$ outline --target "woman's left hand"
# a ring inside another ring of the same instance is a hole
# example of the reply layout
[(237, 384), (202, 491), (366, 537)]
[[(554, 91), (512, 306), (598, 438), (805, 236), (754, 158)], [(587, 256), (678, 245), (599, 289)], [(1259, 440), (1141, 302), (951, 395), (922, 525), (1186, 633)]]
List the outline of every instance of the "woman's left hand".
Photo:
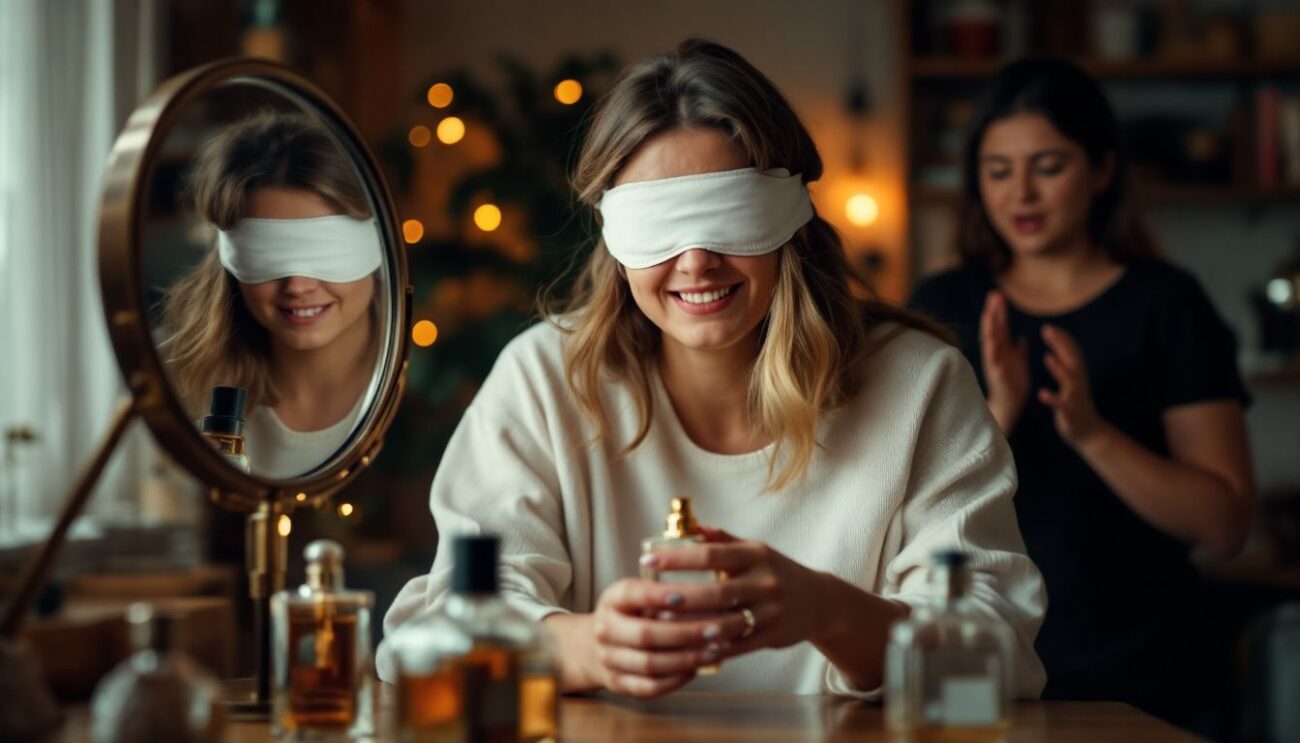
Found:
[(673, 607), (673, 611), (729, 611), (727, 624), (739, 631), (723, 632), (731, 641), (723, 648), (722, 657), (739, 655), (761, 648), (780, 648), (806, 641), (815, 641), (826, 628), (826, 618), (834, 614), (823, 603), (830, 592), (819, 590), (828, 576), (799, 564), (761, 542), (741, 540), (721, 530), (702, 528), (708, 543), (663, 551), (641, 558), (658, 571), (694, 570), (723, 571), (728, 576), (711, 590), (688, 589), (681, 592), (682, 603)]
[(1044, 358), (1046, 368), (1057, 383), (1058, 389), (1054, 392), (1045, 388), (1038, 390), (1038, 399), (1053, 410), (1055, 427), (1063, 439), (1076, 449), (1080, 449), (1089, 440), (1104, 429), (1106, 423), (1097, 412), (1091, 395), (1085, 360), (1077, 343), (1066, 331), (1051, 325), (1044, 325), (1042, 335), (1049, 349)]

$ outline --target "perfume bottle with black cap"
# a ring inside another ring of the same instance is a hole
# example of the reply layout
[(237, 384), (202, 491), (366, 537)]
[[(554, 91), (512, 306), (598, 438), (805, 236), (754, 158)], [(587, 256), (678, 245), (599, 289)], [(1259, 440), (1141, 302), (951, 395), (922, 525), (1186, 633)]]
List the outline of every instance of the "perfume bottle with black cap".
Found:
[(522, 741), (526, 743), (554, 740), (558, 734), (558, 687), (550, 640), (542, 627), (511, 608), (500, 596), (498, 583), (499, 541), (495, 535), (455, 536), (452, 547), (453, 564), (450, 594), (440, 607), (408, 622), (391, 639), (398, 675), (397, 731), (400, 741), (462, 740), (492, 743)]
[(914, 608), (910, 616), (892, 626), (887, 649), (885, 671), (886, 722), (894, 741), (957, 741), (973, 743), (998, 743), (1006, 738), (1012, 695), (1013, 640), (1006, 625), (974, 607), (968, 597), (970, 578), (966, 553), (949, 549), (934, 553), (928, 573), (931, 602)]
[(214, 386), (212, 390), (209, 414), (203, 418), (200, 426), (202, 435), (211, 441), (214, 445), (232, 465), (247, 473), (250, 469), (250, 462), (244, 451), (243, 420), (246, 392), (242, 387)]

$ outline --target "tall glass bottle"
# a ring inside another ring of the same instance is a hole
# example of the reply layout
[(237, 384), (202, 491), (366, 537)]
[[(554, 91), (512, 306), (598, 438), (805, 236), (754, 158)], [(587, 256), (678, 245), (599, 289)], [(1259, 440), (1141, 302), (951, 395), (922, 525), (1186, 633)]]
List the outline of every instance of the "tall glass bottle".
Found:
[(281, 591), (271, 598), (273, 671), (273, 726), (279, 736), (305, 740), (344, 740), (373, 733), (373, 695), (370, 623), (371, 592), (346, 590), (343, 575), (344, 552), (336, 542), (318, 539), (305, 548), (307, 582), (294, 591)]
[(931, 606), (917, 607), (909, 618), (893, 626), (886, 654), (886, 721), (894, 740), (922, 743), (999, 743), (1004, 740), (1010, 712), (1013, 647), (1009, 629), (1004, 624), (974, 610), (966, 596), (969, 586), (966, 554), (957, 550), (935, 553), (929, 572), (930, 591), (935, 600)]
[(443, 606), (407, 623), (391, 640), (398, 673), (397, 727), (399, 740), (417, 743), (467, 741), (490, 743), (553, 741), (558, 733), (558, 689), (550, 642), (544, 630), (508, 606), (498, 594), (498, 537), (487, 535), (454, 537), (453, 550), (452, 590)]
[(155, 611), (149, 604), (136, 603), (127, 608), (127, 621), (134, 654), (114, 668), (97, 686), (92, 701), (92, 738), (95, 743), (151, 743), (164, 740), (180, 743), (217, 743), (222, 738), (222, 720), (217, 704), (220, 694), (220, 686), (207, 672), (174, 646), (177, 618)]

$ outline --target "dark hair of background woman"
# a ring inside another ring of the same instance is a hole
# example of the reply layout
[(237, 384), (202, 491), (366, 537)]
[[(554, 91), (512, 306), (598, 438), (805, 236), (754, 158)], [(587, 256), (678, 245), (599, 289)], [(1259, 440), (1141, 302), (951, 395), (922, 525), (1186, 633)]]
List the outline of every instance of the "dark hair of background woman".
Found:
[(957, 248), (964, 262), (981, 264), (997, 275), (1010, 264), (1011, 251), (989, 222), (981, 201), (979, 179), (979, 149), (989, 125), (1022, 112), (1042, 115), (1067, 138), (1081, 146), (1093, 167), (1102, 167), (1108, 154), (1114, 156), (1114, 169), (1109, 184), (1094, 199), (1088, 221), (1090, 237), (1120, 263), (1158, 254), (1156, 243), (1138, 217), (1130, 192), (1128, 158), (1122, 143), (1118, 122), (1102, 89), (1092, 77), (1069, 62), (1047, 58), (1029, 58), (1012, 63), (1000, 71), (977, 102), (965, 147), (963, 166), (964, 189)]

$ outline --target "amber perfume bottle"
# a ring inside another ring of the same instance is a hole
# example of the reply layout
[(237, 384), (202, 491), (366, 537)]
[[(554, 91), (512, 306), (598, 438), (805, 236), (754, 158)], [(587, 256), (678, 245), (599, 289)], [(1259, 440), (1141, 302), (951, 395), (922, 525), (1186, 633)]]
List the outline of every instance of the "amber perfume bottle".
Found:
[(202, 435), (210, 441), (232, 465), (246, 473), (250, 471), (250, 461), (244, 452), (243, 415), (247, 391), (239, 387), (215, 386), (212, 390), (209, 415), (203, 417), (200, 428)]
[[(642, 556), (705, 542), (705, 538), (699, 529), (690, 497), (672, 498), (663, 534), (642, 540)], [(704, 582), (721, 580), (723, 576), (716, 571), (661, 571), (642, 562), (641, 577), (650, 580), (681, 583)], [(679, 613), (662, 611), (655, 615), (662, 619), (682, 619), (691, 617)], [(701, 667), (698, 672), (705, 675), (716, 673), (719, 668), (718, 664)]]
[(179, 625), (176, 617), (157, 611), (148, 604), (136, 603), (127, 608), (127, 621), (134, 653), (110, 672), (97, 687), (92, 700), (92, 739), (98, 743), (143, 743), (166, 740), (181, 743), (218, 743), (222, 738), (222, 720), (219, 707), (220, 687), (210, 675), (176, 648), (175, 635)]
[(924, 743), (999, 743), (1005, 739), (1011, 702), (1012, 645), (1009, 628), (972, 608), (966, 596), (969, 586), (966, 554), (958, 551), (945, 551), (935, 554), (928, 574), (933, 604), (916, 608), (909, 618), (893, 625), (886, 654), (886, 719), (893, 741)]
[(400, 742), (419, 743), (466, 741), (492, 743), (553, 741), (558, 734), (558, 690), (551, 646), (545, 631), (508, 606), (498, 594), (498, 539), (494, 536), (464, 536), (453, 539), (452, 591), (443, 605), (406, 623), (391, 639), (398, 672), (396, 728)]
[(275, 731), (283, 738), (302, 740), (345, 740), (373, 733), (373, 694), (369, 620), (373, 596), (368, 592), (346, 590), (344, 586), (342, 548), (330, 540), (317, 540), (306, 546), (307, 582), (296, 590), (278, 592), (271, 599), (274, 685), (273, 720)]

